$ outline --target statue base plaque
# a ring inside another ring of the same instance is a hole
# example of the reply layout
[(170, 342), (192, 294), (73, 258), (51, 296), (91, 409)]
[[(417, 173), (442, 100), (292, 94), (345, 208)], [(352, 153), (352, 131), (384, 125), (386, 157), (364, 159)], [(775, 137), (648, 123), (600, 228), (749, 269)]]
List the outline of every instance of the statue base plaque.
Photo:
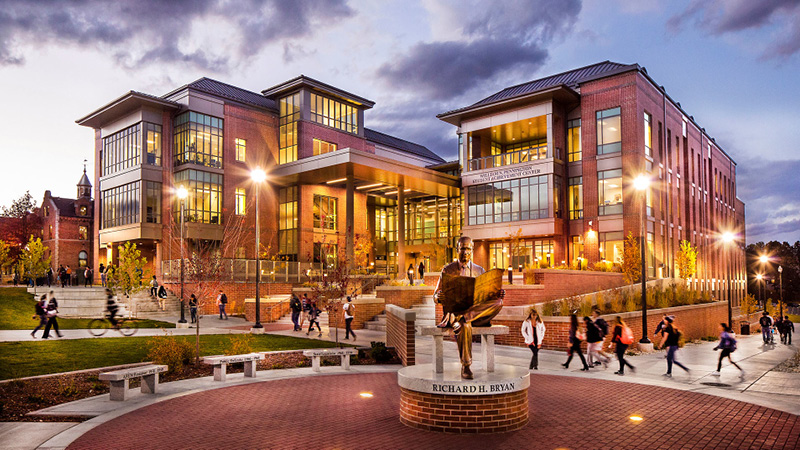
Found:
[(464, 380), (460, 378), (461, 363), (447, 363), (442, 373), (435, 373), (430, 364), (425, 364), (405, 367), (398, 372), (398, 383), (401, 389), (400, 422), (410, 427), (431, 431), (464, 434), (509, 432), (519, 429), (528, 424), (528, 388), (530, 384), (530, 375), (527, 369), (508, 365), (496, 364), (494, 372), (473, 369), (474, 380)]

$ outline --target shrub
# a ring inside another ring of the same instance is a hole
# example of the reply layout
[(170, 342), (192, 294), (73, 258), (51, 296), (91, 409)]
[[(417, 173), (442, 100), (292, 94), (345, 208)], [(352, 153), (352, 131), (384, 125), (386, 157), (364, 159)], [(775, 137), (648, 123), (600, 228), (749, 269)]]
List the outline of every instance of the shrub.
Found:
[(558, 315), (559, 307), (560, 302), (556, 301), (552, 301), (543, 304), (542, 309), (542, 316), (554, 316)]
[(660, 289), (655, 290), (656, 302), (656, 307), (659, 308), (666, 308), (670, 306), (668, 297), (664, 291)]
[(233, 334), (229, 339), (229, 345), (225, 351), (225, 355), (237, 355), (251, 353), (253, 352), (253, 348), (254, 336), (249, 333), (245, 333), (241, 334)]
[(579, 308), (579, 314), (581, 317), (590, 316), (593, 308), (593, 304), (592, 300), (590, 296), (586, 295), (580, 303)]
[(623, 298), (620, 292), (616, 289), (611, 292), (609, 303), (610, 305), (610, 312), (615, 313), (624, 312), (624, 307)]
[(188, 341), (175, 337), (170, 332), (162, 336), (155, 336), (149, 339), (146, 344), (148, 352), (146, 358), (157, 364), (168, 365), (168, 372), (173, 372), (182, 370), (184, 365), (189, 363), (194, 354), (194, 349)]
[(386, 347), (385, 343), (373, 341), (369, 344), (371, 344), (370, 356), (377, 362), (382, 363), (390, 361), (392, 359), (392, 355)]
[(64, 385), (60, 387), (60, 394), (65, 397), (71, 397), (75, 396), (79, 394), (79, 391), (74, 382), (67, 385)]
[(626, 291), (624, 298), (624, 309), (626, 312), (635, 311), (640, 307), (641, 300), (640, 295), (638, 299), (635, 294), (631, 293), (630, 291)]

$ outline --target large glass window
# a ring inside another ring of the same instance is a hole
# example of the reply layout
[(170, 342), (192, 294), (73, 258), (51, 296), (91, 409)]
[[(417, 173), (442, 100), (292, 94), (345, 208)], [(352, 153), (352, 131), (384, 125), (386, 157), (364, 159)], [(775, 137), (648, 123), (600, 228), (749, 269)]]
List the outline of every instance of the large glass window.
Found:
[(516, 242), (494, 242), (489, 244), (489, 266), (492, 268), (500, 268), (505, 269), (511, 266), (515, 271), (521, 266), (525, 269), (530, 268), (534, 268), (552, 265), (554, 243), (552, 239), (545, 239), (541, 240), (520, 240)]
[(280, 127), (279, 132), (279, 164), (289, 163), (297, 160), (297, 122), (300, 118), (300, 94), (297, 93), (280, 99), (279, 102), (279, 123)]
[(568, 189), (568, 196), (569, 218), (570, 220), (583, 219), (583, 184), (582, 177), (572, 177), (568, 179), (569, 186)]
[(314, 195), (313, 214), (313, 227), (328, 230), (337, 230), (337, 198), (319, 195)]
[(584, 241), (582, 235), (572, 235), (570, 243), (570, 256), (572, 264), (573, 265), (577, 266), (578, 258), (581, 258), (581, 266), (583, 265), (582, 260), (585, 258), (584, 253)]
[(235, 214), (242, 216), (246, 214), (246, 193), (244, 188), (236, 188), (235, 193)]
[(145, 184), (145, 203), (146, 223), (161, 223), (161, 206), (162, 184), (158, 182), (146, 181)]
[(358, 128), (357, 118), (358, 116), (358, 110), (354, 107), (345, 103), (312, 93), (310, 98), (311, 104), (311, 120), (315, 122), (351, 133), (358, 133)]
[(325, 243), (315, 242), (313, 252), (314, 253), (313, 257), (315, 263), (323, 263), (325, 268), (330, 269), (336, 267), (337, 263), (337, 259), (338, 245), (331, 243)]
[(621, 124), (620, 107), (610, 109), (596, 112), (597, 126), (597, 155), (621, 152)]
[(140, 200), (141, 196), (140, 189), (140, 181), (131, 183), (114, 188), (102, 191), (101, 208), (102, 214), (101, 218), (102, 228), (108, 228), (141, 222), (140, 221)]
[[(185, 218), (186, 222), (194, 222), (214, 224), (222, 224), (221, 214), (222, 208), (222, 189), (223, 179), (222, 175), (189, 169), (175, 174), (175, 184), (186, 188), (189, 194), (186, 199)], [(180, 208), (179, 203), (175, 210), (178, 215)]]
[(599, 215), (621, 214), (623, 206), (622, 199), (622, 169), (614, 169), (616, 170), (602, 171), (598, 172)]
[(279, 201), (279, 221), (278, 226), (279, 230), (278, 234), (279, 238), (279, 253), (284, 260), (297, 261), (298, 249), (298, 188), (295, 186), (285, 188), (281, 188), (278, 195)]
[(126, 169), (131, 167), (138, 166), (141, 162), (141, 122), (122, 130), (107, 137), (103, 138), (103, 148), (102, 161), (103, 175), (109, 175)]
[(644, 115), (644, 136), (645, 154), (651, 157), (653, 156), (652, 151), (652, 116), (645, 112)]
[(567, 139), (568, 155), (568, 162), (581, 161), (582, 157), (581, 140), (581, 119), (576, 119), (568, 121)]
[(174, 163), (176, 167), (182, 164), (191, 163), (209, 167), (222, 168), (223, 132), (223, 119), (199, 113), (188, 111), (174, 118)]
[(162, 137), (162, 126), (157, 124), (145, 123), (144, 126), (146, 147), (145, 145), (146, 153), (146, 164), (160, 166), (162, 165), (162, 149), (161, 145)]
[(397, 207), (375, 206), (375, 249), (376, 269), (387, 269), (396, 263), (397, 229), (396, 231), (397, 222)]
[(83, 268), (87, 266), (88, 264), (88, 254), (87, 252), (82, 250), (83, 251), (80, 251), (78, 256), (79, 262), (79, 267)]
[(246, 158), (246, 139), (235, 138), (235, 157), (237, 161), (244, 162)]
[(624, 233), (620, 231), (618, 232), (613, 232), (599, 233), (599, 246), (601, 259), (612, 262), (612, 263), (621, 264), (623, 259), (624, 239)]
[(329, 142), (317, 139), (313, 139), (313, 155), (318, 155), (335, 151), (337, 150), (337, 145)]
[(548, 175), (518, 179), (473, 186), (468, 187), (468, 224), (474, 225), (546, 218), (549, 217), (548, 204), (550, 194), (548, 188)]

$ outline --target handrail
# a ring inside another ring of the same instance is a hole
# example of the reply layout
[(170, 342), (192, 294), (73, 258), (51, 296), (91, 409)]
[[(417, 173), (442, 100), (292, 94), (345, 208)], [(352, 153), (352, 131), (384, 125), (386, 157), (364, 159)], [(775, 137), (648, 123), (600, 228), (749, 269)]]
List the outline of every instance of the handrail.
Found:
[[(473, 171), (493, 168), (545, 159), (547, 158), (548, 144), (538, 146), (500, 154), (471, 159), (467, 163), (466, 171)], [(558, 159), (562, 159), (561, 148), (553, 147), (553, 155), (549, 156)]]

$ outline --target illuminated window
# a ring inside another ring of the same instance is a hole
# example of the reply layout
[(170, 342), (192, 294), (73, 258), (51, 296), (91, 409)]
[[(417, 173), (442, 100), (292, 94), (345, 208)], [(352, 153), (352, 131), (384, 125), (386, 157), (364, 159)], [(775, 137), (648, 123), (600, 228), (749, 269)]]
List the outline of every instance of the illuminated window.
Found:
[(472, 186), (467, 188), (468, 202), (468, 225), (479, 225), (524, 220), (535, 220), (549, 217), (549, 205), (548, 176), (545, 175)]
[(140, 164), (141, 150), (141, 122), (104, 138), (103, 139), (102, 164), (102, 175), (109, 175)]
[(86, 206), (80, 206), (79, 209), (79, 214), (80, 216), (84, 216), (88, 215), (88, 207)]
[(108, 228), (140, 222), (140, 201), (141, 197), (140, 188), (140, 181), (136, 181), (125, 185), (102, 191), (101, 196), (101, 218), (102, 228)]
[(621, 152), (621, 124), (620, 107), (610, 109), (596, 112), (597, 126), (596, 132), (597, 134), (597, 155)]
[(323, 263), (325, 268), (334, 268), (337, 263), (337, 257), (338, 247), (336, 244), (315, 242), (313, 245), (313, 258), (315, 263)]
[(337, 230), (337, 204), (338, 202), (336, 198), (318, 195), (314, 195), (313, 212), (313, 227), (329, 230)]
[(290, 261), (296, 261), (298, 252), (298, 190), (297, 186), (288, 187), (280, 189), (278, 196), (279, 204), (279, 219), (278, 226), (279, 254), (283, 260)]
[(235, 155), (237, 161), (245, 161), (246, 151), (246, 140), (237, 138), (235, 140), (235, 151), (236, 157)]
[(572, 177), (568, 179), (569, 187), (568, 186), (569, 217), (570, 220), (583, 219), (583, 197), (582, 193), (583, 189), (582, 177)]
[(161, 199), (162, 183), (149, 181), (146, 181), (145, 190), (145, 207), (146, 217), (145, 219), (147, 223), (161, 223)]
[(188, 163), (217, 168), (222, 168), (223, 131), (223, 119), (218, 118), (203, 114), (188, 111), (174, 118), (174, 166)]
[(279, 132), (279, 164), (289, 163), (297, 160), (297, 122), (300, 117), (300, 94), (296, 93), (279, 100), (279, 123), (280, 127)]
[(644, 135), (645, 155), (652, 157), (652, 116), (645, 112), (644, 115)]
[(609, 261), (613, 263), (622, 264), (624, 243), (624, 233), (620, 231), (618, 232), (613, 232), (599, 233), (599, 246), (601, 259)]
[(146, 147), (145, 145), (146, 155), (146, 164), (160, 166), (162, 155), (161, 143), (162, 129), (161, 125), (149, 123), (144, 124)]
[(83, 251), (80, 251), (78, 256), (79, 264), (80, 267), (86, 267), (88, 264), (88, 254), (87, 252), (82, 250)]
[[(184, 186), (188, 192), (185, 209), (185, 222), (193, 222), (215, 224), (222, 224), (221, 214), (222, 208), (222, 192), (223, 176), (218, 174), (194, 170), (185, 170), (174, 174), (175, 186)], [(174, 211), (179, 215), (180, 211), (180, 203), (176, 203)], [(176, 202), (181, 201), (175, 197)], [(176, 216), (176, 222), (180, 217)]]
[(88, 228), (85, 226), (79, 226), (79, 230), (78, 228), (79, 234), (79, 239), (83, 240), (87, 240), (88, 238)]
[(570, 249), (570, 255), (572, 259), (572, 264), (577, 264), (578, 261), (577, 258), (584, 258), (584, 241), (582, 235), (575, 235), (571, 236)]
[(313, 93), (310, 95), (311, 109), (311, 120), (315, 122), (354, 134), (358, 132), (358, 111), (354, 106)]
[(318, 155), (327, 153), (332, 152), (337, 150), (337, 145), (333, 143), (328, 142), (317, 139), (313, 139), (313, 155)]
[(246, 215), (246, 196), (245, 189), (241, 188), (236, 188), (235, 193), (235, 215)]
[(568, 153), (568, 162), (580, 161), (582, 159), (581, 140), (581, 119), (577, 119), (568, 121), (567, 141)]
[(622, 199), (622, 169), (614, 169), (616, 170), (602, 171), (598, 172), (599, 215), (621, 214), (623, 206)]

